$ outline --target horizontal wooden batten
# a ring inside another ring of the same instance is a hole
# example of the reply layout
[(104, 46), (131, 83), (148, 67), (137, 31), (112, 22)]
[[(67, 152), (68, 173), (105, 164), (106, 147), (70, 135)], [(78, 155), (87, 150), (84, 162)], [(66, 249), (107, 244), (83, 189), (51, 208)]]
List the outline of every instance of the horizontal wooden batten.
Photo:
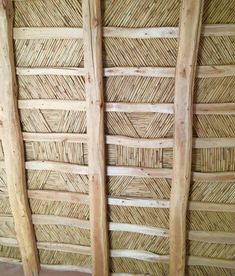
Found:
[(45, 99), (31, 99), (27, 100), (18, 100), (18, 108), (21, 109), (30, 109), (35, 110), (33, 109), (48, 110), (61, 110), (80, 111), (86, 111), (86, 102), (84, 101), (70, 100), (63, 100)]
[[(104, 77), (119, 76), (134, 76), (139, 77), (137, 76), (148, 77), (156, 77), (175, 78), (175, 67), (114, 67), (112, 68), (104, 68)], [(29, 76), (44, 75), (53, 75), (60, 76), (58, 75), (73, 76), (84, 76), (85, 74), (84, 68), (72, 67), (37, 68), (33, 68), (18, 67), (16, 70), (17, 75)], [(235, 65), (211, 65), (207, 66), (198, 66), (196, 77), (199, 78), (211, 78), (226, 77), (235, 76)]]
[[(29, 190), (28, 193), (29, 198), (33, 199), (53, 201), (63, 201), (67, 202), (88, 205), (89, 203), (89, 195), (82, 194), (78, 193), (64, 192), (53, 191), (33, 190)], [(153, 208), (170, 209), (170, 201), (165, 199), (157, 199), (128, 197), (114, 197), (108, 196), (108, 204), (111, 206), (121, 206), (149, 208)], [(208, 202), (190, 201), (188, 209), (191, 211), (201, 211), (224, 212), (235, 212), (235, 205), (233, 204), (214, 203)], [(7, 194), (0, 194), (0, 197), (7, 197)]]
[[(169, 138), (157, 138), (155, 139), (137, 138), (128, 137), (124, 136), (106, 135), (106, 144), (118, 145), (137, 148), (173, 148), (173, 139)], [(87, 143), (87, 134), (67, 133), (31, 133), (23, 132), (23, 138), (25, 142), (33, 142), (31, 141), (40, 142), (57, 142), (78, 143)], [(225, 148), (235, 147), (235, 138), (193, 138), (193, 147), (198, 149), (203, 148), (216, 148), (227, 147)]]
[[(82, 220), (74, 218), (65, 217), (52, 215), (43, 215), (33, 214), (32, 217), (34, 225), (61, 225), (79, 228), (80, 229), (90, 230), (90, 222), (87, 220)], [(209, 243), (228, 244), (235, 244), (235, 233), (231, 232), (224, 232), (202, 231), (197, 231), (191, 230), (187, 232), (187, 239), (191, 241), (197, 241)], [(109, 222), (108, 225), (109, 227), (109, 231), (122, 232), (137, 233), (152, 236), (165, 237), (169, 237), (169, 230), (167, 229), (159, 228), (150, 226), (133, 224)], [(0, 223), (4, 222), (9, 223), (13, 223), (13, 217), (6, 217), (0, 216)]]
[[(150, 252), (142, 250), (118, 249), (113, 249), (109, 251), (112, 258), (127, 258), (139, 260), (147, 262), (156, 263), (169, 263), (169, 255), (160, 255)], [(56, 251), (63, 252), (72, 253), (90, 256), (91, 254), (91, 248), (87, 246), (76, 245), (70, 244), (66, 244), (47, 242), (37, 242), (37, 248), (49, 251)], [(187, 264), (190, 266), (200, 265), (204, 265), (212, 267), (217, 267), (235, 269), (235, 264), (233, 260), (209, 258), (193, 256), (188, 256)], [(14, 247), (18, 247), (17, 240), (10, 238), (0, 238), (0, 244), (7, 246)]]
[[(188, 258), (188, 260), (187, 264), (193, 266), (200, 265), (204, 265), (212, 267), (230, 268), (234, 269), (234, 261), (232, 260), (217, 259), (213, 259), (202, 257), (201, 257), (192, 256)], [(66, 271), (86, 273), (91, 274), (91, 268), (87, 267), (83, 267), (71, 265), (51, 265), (41, 264), (41, 268), (43, 268), (54, 271)], [(11, 264), (21, 265), (21, 261), (17, 259), (0, 257), (0, 262)], [(111, 273), (112, 276), (143, 276), (146, 274), (136, 274), (130, 273), (132, 274), (126, 273)], [(200, 262), (199, 264), (197, 263)]]
[[(14, 30), (14, 39), (20, 40), (25, 39), (35, 40), (44, 39), (83, 39), (83, 28), (65, 27), (15, 27)], [(164, 27), (142, 28), (133, 28), (111, 27), (103, 27), (103, 37), (126, 38), (140, 39), (163, 38), (179, 38), (179, 27)], [(203, 25), (201, 36), (235, 36), (235, 24), (210, 24), (206, 25)]]
[[(152, 168), (137, 167), (123, 166), (107, 166), (107, 176), (129, 176), (136, 177), (159, 178), (165, 178), (172, 179), (172, 170), (165, 168), (156, 169)], [(56, 171), (66, 173), (85, 175), (88, 175), (88, 167), (86, 166), (68, 163), (59, 162), (53, 161), (26, 161), (26, 170), (37, 170)], [(210, 181), (218, 182), (222, 181), (227, 182), (235, 182), (235, 174), (232, 170), (231, 172), (215, 172), (211, 173), (197, 172), (192, 172), (192, 181), (197, 181), (212, 182)], [(0, 161), (0, 168), (4, 170), (5, 166), (4, 161)]]
[[(45, 110), (61, 110), (82, 111), (86, 111), (86, 101), (67, 100), (45, 99), (28, 99), (26, 100), (18, 100), (18, 105), (19, 109), (28, 109), (32, 110), (36, 109)], [(154, 104), (146, 103), (117, 103), (109, 102), (105, 104), (105, 112), (120, 112), (133, 113), (140, 112), (147, 113), (152, 112), (161, 113), (174, 114), (174, 104), (158, 103)], [(209, 104), (194, 104), (194, 114), (199, 115), (221, 114), (226, 115), (235, 115), (235, 103), (219, 103), (215, 104), (211, 103)]]

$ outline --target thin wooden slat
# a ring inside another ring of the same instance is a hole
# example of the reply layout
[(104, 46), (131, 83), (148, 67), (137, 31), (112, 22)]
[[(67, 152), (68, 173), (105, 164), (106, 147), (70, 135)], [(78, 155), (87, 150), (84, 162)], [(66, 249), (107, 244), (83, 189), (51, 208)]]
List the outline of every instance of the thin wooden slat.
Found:
[[(87, 220), (82, 220), (74, 218), (65, 217), (52, 215), (42, 215), (32, 214), (33, 224), (38, 225), (63, 225), (77, 228), (82, 229), (90, 230), (90, 222)], [(201, 231), (197, 231), (189, 230), (187, 236), (188, 240), (195, 241), (205, 242), (209, 243), (230, 244), (235, 244), (235, 233), (231, 232), (225, 232)], [(138, 233), (146, 235), (162, 237), (169, 237), (169, 230), (167, 229), (159, 228), (150, 226), (130, 224), (126, 223), (119, 223), (109, 222), (109, 231), (123, 232)], [(0, 222), (6, 223), (13, 223), (13, 217), (8, 217), (0, 216)]]
[[(51, 201), (62, 201), (66, 202), (73, 203), (88, 205), (89, 203), (89, 196), (84, 194), (77, 193), (52, 191), (32, 190), (34, 191), (28, 191), (28, 195), (30, 199), (46, 200)], [(107, 200), (109, 205), (120, 206), (138, 207), (149, 208), (153, 208), (170, 209), (170, 201), (165, 199), (147, 199), (149, 198), (144, 199), (131, 197), (113, 197), (109, 196)], [(229, 204), (215, 203), (205, 202), (189, 201), (189, 210), (199, 211), (220, 212), (235, 212), (234, 204)], [(0, 194), (0, 197), (7, 197), (7, 194)]]
[[(174, 78), (175, 74), (175, 67), (116, 67), (112, 68), (104, 68), (104, 77), (117, 76), (133, 76), (154, 77), (159, 77)], [(58, 67), (46, 68), (31, 68), (17, 67), (16, 70), (17, 75), (35, 76), (36, 75), (59, 75), (80, 76), (84, 76), (85, 74), (84, 68), (73, 67), (65, 68)], [(196, 76), (199, 78), (213, 78), (235, 76), (235, 65), (215, 65), (211, 66), (209, 65), (207, 66), (198, 66), (198, 68)]]
[[(169, 264), (169, 255), (161, 255), (143, 250), (118, 249), (111, 249), (110, 252), (112, 258), (128, 258), (154, 263), (164, 263)], [(43, 249), (49, 251), (53, 251), (66, 252), (85, 255), (91, 256), (91, 249), (90, 247), (78, 245), (47, 242), (38, 242), (37, 245), (39, 249)], [(187, 260), (188, 265), (203, 265), (213, 267), (217, 267), (228, 268), (235, 269), (235, 264), (233, 260), (227, 260), (194, 256), (188, 256), (188, 262)], [(13, 247), (17, 247), (17, 241), (9, 238), (0, 239), (1, 244)]]
[(102, 29), (101, 8), (101, 4), (100, 0), (82, 0), (83, 16), (84, 50), (85, 83), (87, 110), (87, 124), (88, 146), (89, 187), (90, 207), (91, 238), (92, 260), (92, 275), (97, 276), (109, 276), (109, 254), (108, 237), (107, 214), (106, 184), (105, 151), (104, 120), (104, 105), (103, 82), (102, 48)]
[[(172, 170), (167, 168), (162, 168), (156, 169), (152, 168), (123, 166), (107, 166), (107, 176), (130, 176), (134, 177), (159, 178), (165, 178), (172, 179)], [(64, 173), (77, 174), (84, 175), (88, 175), (88, 167), (86, 166), (67, 163), (52, 161), (28, 161), (24, 164), (27, 170), (37, 170), (56, 171)], [(232, 170), (231, 172), (215, 172), (211, 173), (197, 172), (192, 172), (192, 181), (197, 181), (212, 182), (210, 181), (219, 182), (225, 182), (227, 183), (235, 181), (235, 174)], [(3, 161), (0, 161), (0, 168), (5, 169), (5, 165)]]
[(186, 254), (186, 218), (188, 199), (189, 189), (191, 181), (192, 138), (192, 131), (193, 97), (194, 81), (196, 70), (197, 55), (201, 28), (203, 5), (203, 0), (182, 0), (182, 8), (180, 20), (180, 34), (176, 69), (175, 86), (175, 122), (174, 143), (173, 176), (171, 188), (170, 228), (170, 276), (181, 276), (185, 275)]
[[(67, 100), (45, 99), (29, 99), (25, 100), (18, 100), (18, 108), (22, 109), (58, 110), (86, 111), (86, 105), (85, 101)], [(149, 113), (147, 112), (159, 113), (174, 114), (174, 104), (158, 103), (153, 104), (149, 103), (140, 103), (142, 104), (134, 103), (120, 103), (110, 102), (103, 105), (106, 112), (121, 112), (132, 113), (138, 112)], [(199, 115), (219, 114), (220, 115), (235, 115), (235, 103), (220, 103), (216, 104), (210, 103), (208, 104), (194, 104), (193, 109), (193, 113)]]
[(25, 163), (24, 158), (23, 142), (17, 106), (17, 98), (16, 100), (17, 91), (14, 60), (12, 32), (13, 18), (13, 10), (12, 1), (5, 1), (1, 0), (0, 3), (0, 83), (0, 122), (2, 142), (4, 152), (5, 164), (7, 179), (9, 199), (14, 220), (16, 233), (23, 264), (24, 272), (26, 276), (33, 275), (38, 275), (39, 271), (39, 261), (36, 246), (35, 236), (32, 223), (31, 212), (29, 206), (26, 189)]
[[(53, 27), (55, 28), (47, 27), (18, 27), (14, 29), (14, 39), (18, 40), (23, 39), (73, 39), (83, 39), (83, 28), (59, 27)], [(104, 27), (104, 31), (103, 36), (106, 37), (127, 38), (140, 39), (163, 38), (179, 38), (179, 28), (177, 27), (136, 28), (109, 27)], [(202, 36), (235, 36), (235, 24), (211, 24), (209, 25), (203, 25), (202, 30)]]
[(37, 109), (44, 110), (62, 110), (81, 111), (86, 111), (86, 103), (85, 101), (71, 100), (63, 100), (45, 99), (30, 99), (26, 100), (18, 100), (18, 108), (20, 109), (24, 109), (39, 110)]
[[(173, 139), (169, 138), (158, 138), (154, 139), (136, 138), (114, 135), (106, 135), (106, 144), (111, 144), (124, 146), (138, 148), (173, 148)], [(87, 143), (87, 134), (67, 133), (31, 133), (23, 132), (23, 138), (26, 142), (30, 141), (41, 142), (57, 142), (78, 143)], [(235, 138), (193, 138), (193, 148), (228, 148), (235, 147)]]

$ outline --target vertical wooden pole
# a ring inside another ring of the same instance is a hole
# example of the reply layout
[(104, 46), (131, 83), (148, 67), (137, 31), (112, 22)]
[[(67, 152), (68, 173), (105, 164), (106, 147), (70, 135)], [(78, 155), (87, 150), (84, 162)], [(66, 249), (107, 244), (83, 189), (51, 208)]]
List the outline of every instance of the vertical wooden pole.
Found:
[(180, 33), (175, 81), (175, 121), (174, 144), (173, 175), (171, 191), (170, 226), (170, 276), (181, 276), (185, 274), (186, 250), (186, 218), (189, 190), (191, 179), (192, 140), (192, 105), (195, 75), (201, 27), (203, 4), (203, 0), (183, 0), (180, 22)]
[(12, 213), (14, 218), (16, 234), (21, 254), (24, 271), (26, 276), (38, 275), (39, 271), (39, 263), (34, 232), (32, 224), (31, 215), (26, 190), (25, 163), (24, 157), (23, 142), (17, 106), (17, 91), (15, 71), (13, 48), (12, 29), (13, 31), (13, 10), (12, 1), (6, 0), (0, 0), (0, 122), (2, 141), (4, 153), (9, 196)]
[(102, 54), (102, 31), (101, 8), (100, 0), (83, 0), (83, 12), (84, 50), (86, 90), (87, 114), (88, 153), (89, 182), (90, 204), (91, 239), (92, 255), (92, 275), (97, 276), (105, 276), (109, 274), (109, 255), (108, 242), (107, 219), (107, 205), (106, 190), (105, 167), (105, 147), (104, 124), (104, 112), (103, 77)]

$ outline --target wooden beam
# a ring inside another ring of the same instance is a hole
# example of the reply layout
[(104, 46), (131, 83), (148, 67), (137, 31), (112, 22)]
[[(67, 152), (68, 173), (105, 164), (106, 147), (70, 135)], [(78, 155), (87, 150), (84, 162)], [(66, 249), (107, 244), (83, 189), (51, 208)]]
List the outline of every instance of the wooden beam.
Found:
[[(107, 166), (107, 176), (126, 176), (135, 177), (158, 178), (163, 178), (172, 179), (172, 169), (164, 168), (160, 168), (158, 169), (152, 168), (125, 166)], [(88, 167), (84, 165), (80, 165), (60, 162), (52, 161), (28, 161), (24, 164), (27, 170), (37, 170), (56, 171), (64, 173), (77, 174), (84, 175), (88, 175)], [(198, 172), (192, 172), (192, 181), (215, 182), (225, 182), (227, 183), (235, 181), (235, 175), (233, 171), (229, 172), (214, 172), (210, 173)], [(5, 170), (5, 165), (3, 161), (0, 161), (0, 168)]]
[[(86, 105), (85, 101), (71, 100), (44, 99), (43, 99), (27, 99), (23, 100), (18, 100), (18, 109), (28, 109), (32, 110), (36, 109), (45, 110), (63, 110), (82, 111), (86, 111)], [(119, 112), (134, 113), (138, 112), (142, 113), (146, 113), (150, 112), (155, 113), (159, 113), (174, 114), (174, 105), (165, 103), (153, 103), (155, 104), (147, 103), (136, 103), (114, 102), (107, 102), (104, 106), (106, 112)], [(235, 115), (235, 103), (207, 103), (205, 104), (194, 104), (193, 109), (193, 113), (197, 115), (207, 115), (211, 114), (226, 115)]]
[[(112, 68), (104, 68), (104, 77), (119, 76), (134, 76), (139, 77), (137, 76), (150, 77), (159, 77), (174, 78), (175, 74), (175, 67), (116, 67)], [(16, 69), (17, 75), (29, 76), (44, 75), (53, 75), (80, 76), (84, 76), (85, 74), (84, 68), (78, 68), (74, 67), (66, 68), (58, 68), (54, 67), (50, 68), (30, 68), (18, 67)], [(235, 76), (235, 65), (210, 65), (208, 66), (198, 66), (197, 77), (200, 78), (213, 78)]]
[(109, 276), (109, 252), (108, 237), (107, 214), (106, 182), (105, 153), (104, 117), (103, 67), (102, 62), (102, 29), (101, 6), (101, 0), (83, 0), (82, 3), (83, 12), (84, 54), (85, 80), (85, 84), (87, 108), (87, 124), (88, 146), (88, 167), (90, 207), (91, 237), (92, 261), (92, 275), (97, 276)]
[(192, 129), (193, 99), (194, 81), (196, 73), (197, 54), (199, 45), (203, 6), (203, 0), (182, 0), (182, 8), (180, 22), (180, 34), (176, 69), (175, 84), (175, 120), (174, 143), (173, 174), (171, 190), (170, 227), (170, 276), (185, 276), (186, 252), (186, 214), (187, 210), (189, 189), (191, 181), (192, 138)]
[[(49, 191), (33, 190), (28, 191), (28, 195), (30, 199), (34, 199), (54, 201), (61, 201), (86, 205), (89, 205), (89, 196), (84, 194), (67, 192)], [(165, 199), (156, 199), (128, 197), (114, 197), (108, 196), (108, 205), (121, 206), (137, 207), (148, 208), (153, 208), (170, 209), (170, 201)], [(220, 212), (235, 212), (234, 204), (227, 204), (206, 202), (190, 201), (189, 204), (189, 210), (199, 211)], [(0, 197), (7, 197), (7, 194), (2, 194)]]
[(11, 1), (0, 0), (0, 84), (0, 122), (2, 142), (4, 153), (6, 174), (10, 205), (14, 219), (16, 234), (22, 259), (25, 276), (38, 275), (39, 271), (39, 263), (34, 231), (32, 223), (31, 212), (29, 206), (26, 189), (25, 165), (22, 134), (21, 132), (20, 123), (17, 106), (17, 91), (15, 71), (12, 34), (13, 26), (13, 5)]
[[(14, 30), (14, 39), (20, 40), (21, 39), (37, 39), (83, 39), (83, 28), (65, 27), (15, 27)], [(179, 38), (179, 27), (161, 27), (139, 28), (133, 28), (111, 27), (104, 27), (103, 33), (104, 37), (127, 38), (140, 39), (163, 38)], [(210, 24), (208, 25), (203, 25), (202, 30), (202, 36), (235, 36), (235, 24)]]
[[(112, 249), (110, 252), (112, 258), (127, 258), (139, 260), (147, 262), (156, 263), (164, 263), (169, 264), (169, 255), (160, 255), (147, 251), (143, 250), (119, 249)], [(37, 244), (39, 249), (43, 249), (49, 251), (53, 251), (66, 252), (90, 256), (92, 252), (90, 247), (78, 245), (61, 243), (45, 242), (38, 242)], [(202, 265), (214, 267), (230, 268), (235, 269), (235, 264), (233, 260), (227, 260), (215, 258), (209, 258), (194, 256), (188, 256), (188, 265), (197, 265), (202, 266)], [(17, 247), (17, 240), (10, 238), (0, 238), (0, 244), (7, 246), (13, 247)]]
[[(189, 230), (188, 232), (187, 239), (191, 241), (198, 241), (202, 242), (211, 243), (226, 244), (235, 245), (235, 232), (228, 232), (206, 231), (199, 231)], [(40, 215), (34, 214), (36, 215), (32, 215), (33, 224), (38, 225), (62, 225), (79, 228), (80, 229), (90, 230), (90, 222), (87, 220), (81, 220), (79, 219), (60, 216), (50, 215)], [(165, 237), (169, 237), (169, 230), (167, 229), (150, 226), (140, 225), (135, 224), (121, 223), (109, 222), (109, 231), (124, 232), (134, 233), (138, 233), (151, 236)], [(0, 223), (13, 223), (13, 217), (6, 217), (0, 216)]]
[[(118, 145), (137, 148), (173, 148), (173, 139), (169, 138), (134, 138), (125, 136), (113, 135), (106, 135), (106, 144)], [(87, 134), (71, 133), (31, 133), (23, 132), (23, 137), (24, 141), (29, 142), (35, 141), (36, 142), (56, 142), (77, 143), (87, 143)], [(193, 138), (193, 147), (198, 149), (203, 148), (228, 148), (235, 147), (235, 138)]]

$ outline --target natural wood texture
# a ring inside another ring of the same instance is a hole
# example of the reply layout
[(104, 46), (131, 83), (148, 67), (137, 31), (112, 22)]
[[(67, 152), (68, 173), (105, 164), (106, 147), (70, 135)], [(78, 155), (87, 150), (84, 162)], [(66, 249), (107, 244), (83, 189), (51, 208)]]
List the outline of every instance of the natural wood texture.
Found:
[(234, 115), (235, 113), (235, 103), (226, 103), (222, 104), (198, 104), (194, 106), (194, 114), (221, 114)]
[[(154, 77), (159, 77), (174, 78), (175, 74), (175, 67), (116, 67), (112, 68), (104, 68), (104, 77), (115, 76), (133, 76)], [(28, 76), (39, 75), (61, 75), (80, 76), (84, 76), (85, 72), (83, 68), (77, 68), (73, 67), (67, 68), (26, 68), (18, 67), (16, 69), (17, 75), (24, 75)], [(227, 77), (235, 75), (235, 65), (215, 65), (211, 66), (198, 66), (198, 69), (195, 75), (199, 78), (208, 78)]]
[[(116, 258), (124, 257), (143, 261), (150, 262), (169, 263), (169, 255), (160, 255), (150, 252), (142, 250), (115, 249), (110, 251), (111, 257)], [(87, 255), (91, 255), (92, 252), (90, 247), (78, 245), (46, 242), (38, 242), (37, 244), (38, 248), (50, 251), (68, 252), (78, 254)], [(233, 261), (227, 260), (208, 258), (193, 256), (189, 256), (187, 261), (188, 265), (205, 265), (217, 267), (230, 268), (235, 268), (235, 265)], [(0, 244), (7, 246), (13, 247), (17, 247), (17, 240), (10, 238), (0, 238)]]
[[(33, 215), (32, 214), (33, 224), (38, 225), (63, 225), (67, 226), (76, 227), (80, 229), (84, 229), (89, 230), (90, 228), (90, 222), (86, 220), (82, 220), (73, 218), (64, 217), (52, 215), (35, 215), (37, 214)], [(187, 236), (188, 240), (205, 242), (210, 243), (231, 244), (235, 244), (235, 233), (231, 232), (227, 232), (197, 231), (189, 230)], [(138, 233), (146, 235), (164, 237), (169, 237), (169, 229), (158, 228), (150, 226), (130, 224), (124, 223), (120, 223), (108, 222), (109, 230), (114, 231), (127, 232)], [(13, 223), (13, 217), (6, 217), (0, 216), (0, 222)], [(34, 197), (29, 196), (33, 199)]]
[[(27, 100), (18, 100), (18, 109), (30, 109), (53, 110), (64, 110), (81, 111), (85, 111), (86, 109), (85, 101), (66, 100), (36, 99), (34, 100), (31, 99)], [(174, 114), (174, 108), (173, 104), (167, 104), (163, 103), (151, 104), (145, 103), (141, 104), (133, 103), (117, 103), (112, 102), (104, 104), (106, 112), (124, 112), (128, 113), (145, 112), (154, 112), (159, 113)], [(218, 104), (195, 104), (193, 107), (193, 113), (203, 115), (212, 114), (235, 115), (235, 103), (228, 103), (224, 104), (220, 103)]]
[(31, 219), (31, 212), (29, 206), (26, 189), (26, 183), (24, 157), (23, 142), (17, 106), (17, 91), (14, 60), (13, 49), (12, 31), (13, 17), (13, 7), (12, 1), (1, 0), (0, 4), (0, 84), (1, 88), (0, 93), (0, 122), (2, 142), (4, 154), (10, 205), (14, 219), (16, 233), (23, 264), (25, 276), (38, 275), (39, 271), (39, 263), (34, 232)]
[[(34, 199), (50, 201), (59, 201), (73, 203), (78, 203), (84, 205), (89, 205), (89, 196), (84, 194), (67, 192), (46, 191), (36, 190), (31, 190), (27, 192), (30, 199)], [(114, 197), (108, 196), (108, 204), (118, 206), (140, 207), (147, 208), (153, 208), (170, 209), (170, 201), (165, 199), (147, 199), (149, 198), (144, 199), (131, 197)], [(199, 211), (222, 212), (226, 212), (231, 213), (235, 212), (234, 204), (210, 203), (205, 202), (189, 201), (189, 210)], [(0, 197), (8, 197), (8, 194), (1, 193)]]
[(83, 0), (82, 3), (83, 12), (84, 54), (85, 80), (85, 85), (87, 108), (87, 124), (88, 146), (88, 167), (90, 206), (91, 238), (92, 260), (92, 275), (97, 276), (109, 276), (109, 251), (108, 238), (107, 215), (106, 183), (105, 152), (104, 119), (104, 106), (103, 83), (102, 47), (102, 29), (101, 8), (101, 4), (100, 0)]
[[(169, 138), (160, 138), (152, 139), (138, 138), (134, 138), (123, 136), (106, 135), (106, 144), (110, 144), (119, 145), (137, 148), (173, 148), (173, 139)], [(61, 133), (28, 133), (24, 132), (23, 137), (24, 141), (47, 142), (57, 142), (78, 143), (87, 143), (87, 134)], [(235, 147), (235, 138), (193, 138), (193, 148), (221, 148), (225, 147), (228, 148)]]
[[(140, 39), (161, 38), (175, 38), (179, 37), (179, 27), (167, 27), (145, 28), (132, 28), (110, 27), (104, 27), (104, 37), (132, 38)], [(83, 32), (82, 28), (71, 28), (69, 27), (65, 28), (61, 27), (57, 28), (48, 28), (46, 27), (42, 28), (38, 27), (36, 28), (30, 27), (22, 28), (14, 28), (14, 39), (74, 39), (83, 38)], [(202, 30), (202, 36), (235, 36), (235, 24), (211, 24), (209, 25), (203, 25)]]
[(174, 144), (173, 175), (171, 189), (170, 225), (170, 276), (181, 276), (185, 275), (186, 254), (186, 218), (188, 199), (189, 189), (191, 181), (192, 138), (193, 91), (194, 87), (194, 81), (196, 70), (197, 55), (201, 28), (203, 5), (203, 0), (183, 0), (180, 21), (180, 34), (176, 69), (175, 84), (175, 121)]
[[(152, 168), (137, 167), (125, 166), (107, 166), (107, 176), (131, 176), (135, 177), (158, 178), (165, 178), (172, 179), (172, 170), (165, 168), (156, 169)], [(53, 161), (28, 161), (24, 164), (27, 170), (38, 170), (55, 171), (63, 173), (67, 173), (84, 175), (88, 175), (88, 167), (86, 166), (66, 163)], [(196, 172), (192, 172), (192, 181), (199, 181), (212, 182), (210, 181), (219, 182), (223, 181), (226, 182), (235, 182), (235, 176), (234, 172), (218, 172), (212, 173)], [(5, 165), (3, 161), (0, 161), (0, 168), (5, 169)]]
[(81, 111), (85, 111), (86, 109), (86, 102), (84, 101), (63, 100), (62, 100), (42, 99), (32, 99), (28, 100), (18, 100), (18, 108), (21, 109), (39, 109), (44, 110), (42, 109), (55, 110), (62, 110)]

